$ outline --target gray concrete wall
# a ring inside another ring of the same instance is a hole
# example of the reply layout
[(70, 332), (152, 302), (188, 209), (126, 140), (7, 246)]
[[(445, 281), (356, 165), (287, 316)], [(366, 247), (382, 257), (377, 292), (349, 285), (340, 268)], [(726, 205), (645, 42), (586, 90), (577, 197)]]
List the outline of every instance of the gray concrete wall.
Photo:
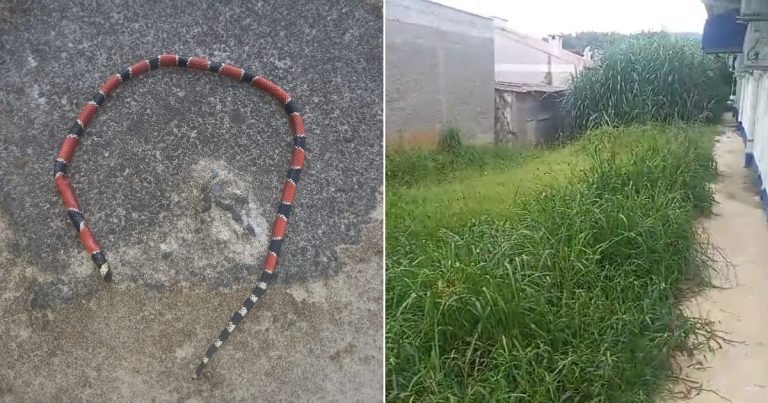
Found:
[(557, 93), (523, 92), (510, 91), (496, 88), (495, 93), (495, 131), (497, 144), (514, 145), (538, 145), (551, 143), (557, 139), (561, 133), (566, 131), (563, 117), (557, 106)]
[(386, 8), (386, 139), (388, 144), (400, 144), (409, 145), (435, 143), (441, 128), (451, 125), (460, 128), (464, 141), (476, 143), (492, 143), (494, 139), (493, 121), (494, 59), (492, 20), (427, 1), (417, 0), (388, 0)]

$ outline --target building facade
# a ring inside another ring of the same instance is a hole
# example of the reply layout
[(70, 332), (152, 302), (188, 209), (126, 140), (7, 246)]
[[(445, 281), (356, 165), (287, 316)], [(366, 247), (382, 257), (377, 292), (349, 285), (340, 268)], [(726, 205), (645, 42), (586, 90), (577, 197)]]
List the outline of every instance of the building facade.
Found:
[(734, 101), (738, 111), (737, 128), (745, 143), (745, 167), (752, 170), (763, 207), (768, 212), (768, 195), (765, 182), (768, 177), (768, 0), (705, 0), (704, 3), (709, 15), (702, 39), (703, 50), (708, 53), (718, 53), (730, 55), (736, 81)]
[(435, 143), (442, 129), (453, 127), (460, 129), (463, 140), (469, 143), (492, 143), (494, 139), (494, 65), (493, 20), (425, 0), (388, 0), (385, 14), (386, 40), (385, 76), (386, 80), (386, 144), (410, 146)]
[(591, 65), (591, 61), (562, 48), (560, 36), (551, 36), (548, 41), (525, 35), (508, 28), (505, 20), (484, 17), (425, 0), (387, 0), (385, 13), (386, 45), (385, 77), (386, 81), (386, 141), (388, 146), (413, 146), (435, 144), (442, 130), (451, 127), (459, 128), (463, 142), (472, 143), (536, 143), (555, 136), (561, 124), (556, 122), (556, 105), (552, 95), (564, 90), (573, 75)]
[(520, 33), (507, 26), (507, 21), (499, 18), (494, 18), (495, 81), (500, 82), (522, 84), (537, 84), (558, 87), (566, 87), (573, 76), (583, 69), (592, 65), (590, 60), (563, 49), (561, 36), (555, 35), (550, 35), (547, 41)]

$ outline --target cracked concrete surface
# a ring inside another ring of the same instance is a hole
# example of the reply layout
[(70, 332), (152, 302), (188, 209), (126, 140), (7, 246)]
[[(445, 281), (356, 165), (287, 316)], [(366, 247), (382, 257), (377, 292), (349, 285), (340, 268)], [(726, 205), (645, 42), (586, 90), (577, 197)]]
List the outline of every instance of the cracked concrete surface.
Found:
[[(382, 397), (382, 269), (380, 189), (382, 178), (382, 3), (369, 1), (216, 3), (211, 1), (171, 2), (109, 1), (73, 1), (2, 1), (0, 28), (0, 328), (0, 401), (253, 401), (372, 401)], [(215, 358), (201, 381), (190, 379), (196, 363), (256, 281), (289, 158), (290, 128), (279, 106), (264, 93), (211, 73), (164, 69), (124, 84), (107, 102), (90, 125), (75, 156), (70, 173), (83, 209), (115, 272), (113, 284), (101, 283), (69, 222), (51, 180), (53, 158), (71, 121), (105, 78), (138, 60), (164, 52), (199, 55), (249, 68), (280, 84), (302, 104), (309, 140), (307, 162), (280, 263), (278, 280)]]

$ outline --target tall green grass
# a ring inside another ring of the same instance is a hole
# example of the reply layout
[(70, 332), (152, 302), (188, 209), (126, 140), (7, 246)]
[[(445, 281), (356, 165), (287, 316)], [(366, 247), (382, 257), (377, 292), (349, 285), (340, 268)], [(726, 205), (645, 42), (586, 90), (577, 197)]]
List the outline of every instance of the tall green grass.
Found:
[[(436, 164), (423, 171), (394, 168), (387, 156), (387, 227), (390, 233), (406, 234), (410, 239), (420, 239), (426, 234), (427, 238), (440, 229), (455, 230), (464, 226), (473, 218), (486, 215), (507, 215), (521, 199), (544, 190), (549, 186), (568, 181), (573, 173), (584, 167), (587, 160), (579, 144), (546, 151), (532, 150), (521, 152), (486, 153), (486, 148), (466, 148), (467, 152), (474, 153), (469, 164), (460, 157), (444, 166), (451, 170), (442, 174)], [(414, 160), (423, 161), (442, 160), (446, 157), (426, 150), (405, 151), (398, 159), (402, 162)], [(414, 172), (415, 180), (392, 180), (393, 176), (398, 176), (403, 172)], [(417, 164), (403, 163), (402, 168), (422, 165), (421, 161)], [(474, 162), (485, 158), (484, 162)]]
[[(530, 175), (513, 176), (502, 170), (456, 180), (468, 192), (464, 198), (451, 199), (454, 211), (438, 207), (447, 183), (430, 186), (387, 185), (387, 329), (386, 333), (387, 397), (389, 401), (501, 401), (546, 402), (584, 401), (611, 402), (649, 401), (665, 388), (670, 374), (670, 354), (692, 350), (705, 346), (710, 332), (707, 323), (684, 315), (677, 306), (682, 294), (705, 283), (709, 260), (693, 219), (708, 210), (713, 202), (710, 184), (716, 173), (711, 150), (713, 129), (700, 127), (634, 127), (593, 131), (571, 146), (526, 159), (511, 170), (529, 173), (542, 169), (554, 172), (531, 181)], [(485, 192), (476, 198), (469, 188), (499, 176), (509, 192)]]
[(594, 68), (585, 70), (573, 79), (568, 92), (563, 100), (563, 107), (569, 115), (575, 130), (581, 132), (604, 125), (615, 126), (633, 124), (714, 121), (723, 114), (729, 94), (732, 77), (723, 59), (701, 53), (700, 41), (678, 37), (662, 32), (631, 35), (625, 39), (612, 42), (600, 55)]
[(400, 148), (387, 151), (386, 160), (386, 169), (387, 185), (400, 188), (449, 182), (465, 176), (469, 171), (473, 174), (477, 171), (489, 171), (507, 168), (518, 165), (531, 156), (531, 150), (516, 149), (486, 145), (465, 145), (453, 149), (449, 152), (438, 151), (432, 148), (414, 148), (410, 149)]
[(437, 149), (445, 153), (451, 154), (459, 151), (462, 147), (462, 142), (459, 129), (450, 125), (449, 127), (444, 128), (441, 132), (438, 140)]

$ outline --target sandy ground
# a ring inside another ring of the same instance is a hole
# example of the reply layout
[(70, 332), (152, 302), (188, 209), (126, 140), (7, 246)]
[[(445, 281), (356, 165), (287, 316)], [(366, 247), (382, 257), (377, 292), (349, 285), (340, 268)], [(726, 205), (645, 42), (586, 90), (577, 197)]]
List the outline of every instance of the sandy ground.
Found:
[(704, 370), (689, 370), (685, 377), (702, 383), (704, 391), (689, 401), (700, 403), (729, 401), (743, 403), (768, 401), (768, 280), (768, 225), (751, 182), (749, 170), (743, 168), (744, 150), (742, 141), (733, 130), (727, 129), (725, 134), (720, 137), (715, 149), (720, 175), (716, 188), (717, 203), (712, 217), (702, 221), (712, 242), (734, 266), (730, 270), (721, 258), (721, 271), (713, 280), (724, 289), (713, 288), (686, 305), (693, 313), (708, 317), (715, 322), (717, 329), (725, 333), (725, 337), (735, 341), (710, 354), (697, 358), (697, 362), (703, 366)]

